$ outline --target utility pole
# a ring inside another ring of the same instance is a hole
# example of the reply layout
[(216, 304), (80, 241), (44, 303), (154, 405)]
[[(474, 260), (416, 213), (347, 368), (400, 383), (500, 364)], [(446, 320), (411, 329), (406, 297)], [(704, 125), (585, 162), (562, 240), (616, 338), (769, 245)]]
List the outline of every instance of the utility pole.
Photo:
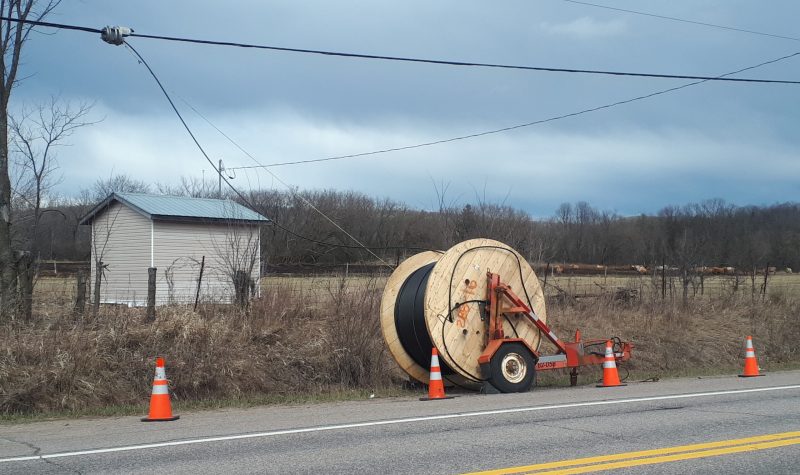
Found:
[(221, 199), (222, 197), (222, 174), (224, 170), (224, 167), (222, 159), (219, 159), (218, 166), (219, 177), (218, 178), (218, 198)]

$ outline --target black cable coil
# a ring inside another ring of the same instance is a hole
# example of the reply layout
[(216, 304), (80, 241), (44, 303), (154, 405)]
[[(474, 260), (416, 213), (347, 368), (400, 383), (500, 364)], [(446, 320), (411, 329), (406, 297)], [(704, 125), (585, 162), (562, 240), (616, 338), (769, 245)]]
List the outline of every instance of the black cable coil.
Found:
[[(395, 325), (401, 345), (404, 349), (418, 365), (424, 368), (430, 368), (430, 358), (433, 346), (427, 330), (425, 318), (425, 296), (428, 279), (432, 270), (436, 263), (431, 263), (416, 270), (407, 278), (401, 287), (397, 297), (395, 308)], [(440, 367), (443, 376), (455, 374), (440, 358)]]

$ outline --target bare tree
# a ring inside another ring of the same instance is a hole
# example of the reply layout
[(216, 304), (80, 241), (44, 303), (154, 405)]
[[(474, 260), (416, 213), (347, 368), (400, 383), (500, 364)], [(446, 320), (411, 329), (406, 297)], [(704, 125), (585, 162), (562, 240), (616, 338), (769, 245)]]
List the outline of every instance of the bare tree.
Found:
[[(3, 19), (0, 23), (0, 53), (2, 53), (0, 64), (0, 319), (9, 316), (13, 307), (10, 303), (16, 286), (16, 267), (12, 248), (11, 223), (12, 218), (11, 185), (9, 173), (9, 163), (8, 108), (13, 88), (19, 81), (18, 74), (22, 50), (34, 25)], [(9, 19), (26, 20), (41, 20), (56, 8), (61, 0), (0, 0), (0, 12)]]
[(229, 232), (225, 244), (225, 252), (220, 256), (225, 266), (226, 271), (233, 284), (236, 302), (241, 308), (246, 308), (250, 297), (256, 294), (256, 281), (252, 279), (252, 274), (259, 264), (259, 231), (249, 226), (235, 225), (231, 224), (229, 228)]
[(219, 196), (217, 185), (213, 181), (209, 181), (201, 178), (181, 176), (179, 185), (172, 185), (164, 183), (157, 183), (155, 186), (157, 192), (162, 195), (179, 196), (186, 196), (196, 198), (218, 198)]
[(78, 129), (92, 123), (85, 120), (91, 109), (91, 104), (84, 103), (74, 106), (69, 103), (63, 103), (56, 97), (51, 97), (48, 103), (30, 108), (24, 108), (17, 114), (9, 116), (9, 148), (19, 170), (19, 179), (12, 192), (32, 212), (31, 216), (30, 251), (35, 255), (37, 250), (35, 248), (37, 233), (43, 212), (43, 206), (47, 203), (51, 190), (62, 179), (55, 175), (59, 167), (57, 160), (57, 148), (69, 145), (64, 141)]
[(93, 185), (91, 193), (96, 201), (100, 201), (104, 199), (111, 193), (149, 193), (151, 189), (150, 185), (143, 181), (135, 179), (125, 174), (110, 175), (107, 179), (98, 179)]
[(22, 308), (23, 318), (30, 319), (32, 294), (35, 283), (36, 265), (40, 251), (37, 247), (40, 223), (45, 212), (59, 213), (66, 220), (66, 216), (63, 212), (53, 209), (46, 210), (42, 208), (47, 202), (52, 188), (61, 180), (56, 174), (59, 167), (57, 160), (57, 148), (67, 145), (64, 141), (78, 129), (91, 123), (84, 120), (92, 107), (86, 102), (77, 106), (61, 102), (55, 95), (47, 103), (32, 107), (25, 107), (17, 114), (9, 116), (9, 152), (15, 159), (15, 165), (18, 170), (15, 186), (12, 190), (12, 197), (18, 199), (18, 208), (23, 207), (28, 210), (24, 224), (15, 219), (15, 234), (27, 231), (23, 246), (26, 255), (18, 264), (18, 274), (19, 298), (23, 304)]
[(249, 297), (257, 293), (256, 282), (252, 277), (253, 272), (260, 263), (259, 230), (257, 226), (243, 223), (237, 219), (233, 211), (231, 217), (226, 224), (227, 228), (223, 239), (214, 239), (212, 243), (218, 264), (233, 285), (236, 303), (244, 309), (249, 305)]
[(108, 245), (113, 232), (115, 224), (121, 210), (121, 206), (117, 206), (116, 210), (112, 216), (105, 216), (101, 219), (94, 219), (92, 222), (92, 234), (91, 238), (92, 254), (93, 259), (91, 264), (94, 270), (93, 295), (92, 317), (97, 317), (99, 310), (101, 295), (101, 289), (102, 283), (107, 267), (103, 260), (109, 250)]

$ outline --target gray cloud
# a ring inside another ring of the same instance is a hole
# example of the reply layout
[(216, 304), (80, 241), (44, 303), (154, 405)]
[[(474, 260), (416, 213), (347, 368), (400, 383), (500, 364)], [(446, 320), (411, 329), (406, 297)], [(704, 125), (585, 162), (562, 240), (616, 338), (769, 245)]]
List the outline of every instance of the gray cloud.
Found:
[[(351, 189), (427, 207), (435, 201), (431, 180), (450, 182), (453, 195), (466, 202), (486, 186), (491, 197), (540, 215), (549, 214), (562, 201), (584, 200), (628, 214), (654, 211), (662, 205), (718, 197), (741, 204), (796, 200), (800, 87), (705, 83), (683, 91), (597, 113), (496, 136), (365, 159), (274, 169), (281, 177), (296, 186)], [(453, 68), (193, 46), (136, 39), (131, 41), (148, 60), (171, 92), (193, 104), (265, 162), (316, 158), (404, 145), (527, 122), (603, 104), (680, 84), (675, 81)], [(114, 3), (87, 0), (63, 5), (52, 20), (97, 26), (122, 23), (142, 32), (237, 40), (288, 46), (494, 62), (681, 73), (719, 74), (800, 49), (800, 44), (581, 7), (557, 1), (484, 3), (472, 2), (229, 2), (151, 1)], [(36, 36), (26, 52), (25, 74), (35, 73), (16, 91), (15, 102), (33, 101), (59, 91), (66, 98), (98, 100), (96, 115), (106, 121), (80, 133), (60, 156), (68, 193), (114, 171), (153, 181), (176, 181), (180, 175), (200, 176), (208, 168), (144, 69), (123, 48), (106, 45), (97, 38), (61, 31), (56, 36)], [(770, 9), (747, 2), (688, 1), (647, 3), (648, 10), (779, 33), (792, 33), (800, 8), (795, 1), (770, 2)], [(249, 162), (178, 100), (202, 142), (231, 165)], [(800, 78), (800, 60), (796, 59), (747, 73), (751, 77)], [(237, 185), (274, 185), (267, 173), (237, 174)], [(643, 8), (638, 2), (616, 2), (622, 7)]]

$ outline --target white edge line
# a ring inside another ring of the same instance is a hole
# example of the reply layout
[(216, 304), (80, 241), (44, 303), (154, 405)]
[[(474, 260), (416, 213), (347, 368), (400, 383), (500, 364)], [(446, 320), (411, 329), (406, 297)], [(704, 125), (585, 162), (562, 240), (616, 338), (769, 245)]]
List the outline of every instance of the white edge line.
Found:
[(400, 424), (436, 420), (452, 419), (492, 415), (529, 412), (568, 408), (611, 405), (661, 400), (680, 399), (737, 394), (796, 389), (800, 389), (800, 384), (784, 386), (683, 394), (608, 400), (506, 409), (502, 409), (396, 419), (343, 424), (245, 434), (212, 437), (164, 442), (67, 452), (39, 455), (4, 458), (0, 459), (0, 463), (28, 461), (140, 450), (163, 447), (267, 437), (356, 428)]

